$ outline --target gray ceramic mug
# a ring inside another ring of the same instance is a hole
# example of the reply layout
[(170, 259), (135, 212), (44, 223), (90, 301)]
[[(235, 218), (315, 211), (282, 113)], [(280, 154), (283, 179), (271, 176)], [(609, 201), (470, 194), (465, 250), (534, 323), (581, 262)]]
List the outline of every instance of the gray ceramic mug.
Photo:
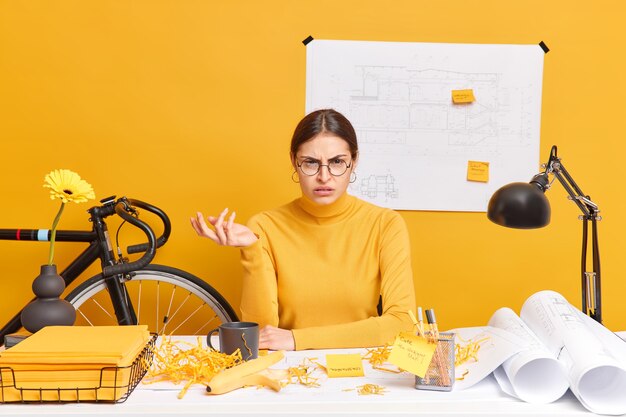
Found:
[[(207, 344), (213, 349), (229, 355), (239, 349), (244, 361), (258, 358), (259, 332), (259, 324), (252, 322), (229, 322), (223, 323), (217, 328), (210, 331), (207, 336)], [(211, 337), (214, 332), (218, 332), (220, 349), (215, 348), (211, 342)]]

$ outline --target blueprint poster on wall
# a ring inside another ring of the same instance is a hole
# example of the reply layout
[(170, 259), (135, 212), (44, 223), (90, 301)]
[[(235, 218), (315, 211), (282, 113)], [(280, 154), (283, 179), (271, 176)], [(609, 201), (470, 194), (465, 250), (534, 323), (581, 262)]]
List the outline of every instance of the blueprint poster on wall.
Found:
[(306, 112), (322, 108), (333, 108), (343, 113), (353, 124), (357, 132), (360, 150), (356, 181), (348, 188), (351, 194), (381, 206), (404, 210), (485, 211), (490, 197), (500, 186), (510, 182), (526, 182), (539, 171), (539, 144), (542, 80), (544, 52), (539, 45), (502, 45), (314, 40), (307, 45)]

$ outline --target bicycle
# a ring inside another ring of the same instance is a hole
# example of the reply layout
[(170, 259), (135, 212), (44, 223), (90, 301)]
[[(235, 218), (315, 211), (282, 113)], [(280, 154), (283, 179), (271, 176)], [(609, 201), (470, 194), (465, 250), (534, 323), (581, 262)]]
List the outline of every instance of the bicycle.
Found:
[[(226, 299), (214, 288), (203, 280), (185, 271), (170, 266), (151, 264), (157, 249), (166, 243), (171, 233), (171, 223), (165, 212), (155, 206), (138, 200), (112, 196), (100, 201), (101, 205), (92, 207), (88, 210), (92, 231), (57, 230), (56, 241), (90, 243), (60, 274), (68, 287), (95, 262), (100, 259), (101, 272), (79, 284), (65, 297), (77, 310), (77, 325), (147, 324), (151, 332), (163, 335), (176, 334), (203, 335), (223, 322), (238, 321), (237, 315)], [(138, 259), (131, 261), (119, 249), (119, 231), (125, 223), (129, 223), (143, 232), (149, 242), (128, 246), (126, 250), (127, 255), (143, 253)], [(50, 241), (50, 231), (41, 229), (0, 229), (0, 240), (39, 241)], [(157, 238), (151, 227), (139, 218), (139, 208), (158, 216), (163, 224), (163, 234)], [(113, 251), (105, 218), (118, 214), (123, 220), (116, 234), (117, 254)], [(21, 328), (20, 311), (0, 329), (0, 347), (4, 342), (4, 335), (16, 332)]]

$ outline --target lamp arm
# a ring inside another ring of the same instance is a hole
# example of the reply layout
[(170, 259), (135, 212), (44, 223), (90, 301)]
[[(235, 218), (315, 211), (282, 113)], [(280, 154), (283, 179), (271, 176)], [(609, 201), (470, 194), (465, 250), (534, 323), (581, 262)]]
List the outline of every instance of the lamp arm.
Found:
[(594, 276), (590, 280), (590, 284), (594, 286), (589, 291), (593, 300), (593, 305), (591, 306), (591, 317), (602, 324), (601, 290), (601, 279), (600, 260), (596, 218), (591, 219), (592, 227), (592, 264)]
[[(583, 232), (581, 266), (582, 307), (582, 311), (600, 323), (602, 323), (601, 288), (601, 276), (598, 239), (597, 226), (597, 218), (588, 219), (583, 217)], [(587, 271), (587, 259), (588, 245), (587, 241), (589, 221), (591, 221), (592, 239), (592, 271)]]
[(570, 197), (570, 198), (579, 208), (585, 218), (590, 219), (598, 218), (597, 214), (599, 213), (598, 206), (592, 201), (588, 195), (585, 195), (558, 158), (548, 162), (548, 170), (551, 170), (555, 177), (559, 181)]
[[(580, 217), (583, 222), (583, 233), (581, 265), (582, 307), (582, 311), (600, 323), (602, 323), (601, 288), (601, 280), (599, 250), (597, 228), (597, 221), (601, 219), (598, 206), (586, 195), (583, 192), (563, 165), (557, 155), (557, 148), (553, 145), (544, 175), (552, 172), (554, 176), (558, 180), (566, 191), (570, 198), (579, 208), (584, 215)], [(587, 271), (588, 232), (589, 222), (591, 222), (592, 236), (591, 248), (592, 256), (592, 271)]]

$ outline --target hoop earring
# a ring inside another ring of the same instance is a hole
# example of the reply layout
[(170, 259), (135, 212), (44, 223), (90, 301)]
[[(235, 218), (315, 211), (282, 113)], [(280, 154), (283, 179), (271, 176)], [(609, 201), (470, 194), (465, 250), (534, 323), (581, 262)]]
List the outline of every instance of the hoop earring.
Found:
[[(293, 171), (291, 178), (294, 183), (299, 183), (300, 181), (299, 182), (299, 177), (293, 177), (296, 175), (296, 171), (294, 169), (294, 173)], [(295, 179), (297, 178), (297, 180)]]
[(354, 183), (357, 179), (357, 176), (355, 172), (353, 171), (350, 176), (350, 183)]

